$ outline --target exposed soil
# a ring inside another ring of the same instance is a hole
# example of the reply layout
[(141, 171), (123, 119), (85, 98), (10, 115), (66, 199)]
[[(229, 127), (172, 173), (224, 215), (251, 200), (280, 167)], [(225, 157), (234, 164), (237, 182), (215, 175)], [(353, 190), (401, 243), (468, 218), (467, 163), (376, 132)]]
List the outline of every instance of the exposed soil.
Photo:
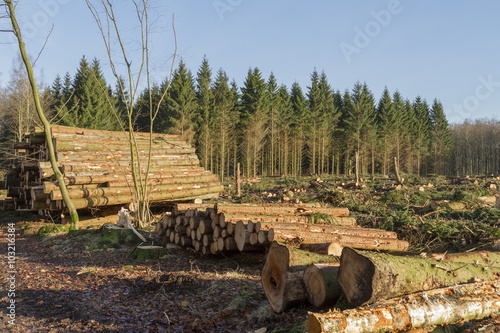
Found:
[[(25, 233), (23, 218), (11, 215), (2, 222), (1, 234), (2, 262), (6, 263), (6, 223), (19, 220), (16, 224), (16, 309), (15, 326), (10, 325), (6, 310), (10, 298), (3, 292), (0, 301), (0, 331), (25, 332), (251, 332), (263, 328), (269, 332), (275, 329), (290, 327), (298, 322), (303, 323), (307, 316), (307, 307), (300, 307), (282, 314), (275, 314), (269, 307), (260, 283), (260, 270), (265, 253), (236, 254), (224, 257), (204, 256), (189, 250), (169, 250), (166, 257), (140, 264), (126, 256), (133, 247), (89, 250), (99, 239), (91, 232), (73, 236), (64, 234), (41, 238), (33, 234), (42, 224), (30, 221), (31, 228)], [(7, 268), (2, 268), (2, 285), (7, 287)]]

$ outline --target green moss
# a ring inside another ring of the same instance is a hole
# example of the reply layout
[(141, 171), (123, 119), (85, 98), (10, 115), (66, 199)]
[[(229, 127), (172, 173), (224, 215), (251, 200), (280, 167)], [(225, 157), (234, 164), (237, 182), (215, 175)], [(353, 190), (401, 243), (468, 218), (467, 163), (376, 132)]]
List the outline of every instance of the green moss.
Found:
[(48, 236), (53, 234), (66, 233), (70, 231), (70, 225), (52, 224), (40, 228), (37, 234), (38, 237)]

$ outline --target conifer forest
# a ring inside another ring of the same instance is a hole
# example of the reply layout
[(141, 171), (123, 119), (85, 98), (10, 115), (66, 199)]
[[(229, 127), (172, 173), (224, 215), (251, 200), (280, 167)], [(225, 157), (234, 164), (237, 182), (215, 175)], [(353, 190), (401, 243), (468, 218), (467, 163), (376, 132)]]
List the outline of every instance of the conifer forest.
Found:
[[(403, 96), (398, 90), (390, 91), (386, 88), (381, 96), (374, 96), (366, 82), (357, 82), (351, 87), (333, 86), (324, 72), (313, 68), (308, 86), (302, 87), (296, 82), (288, 87), (271, 73), (266, 77), (257, 67), (249, 69), (242, 86), (238, 86), (223, 69), (212, 69), (206, 56), (197, 70), (191, 71), (181, 59), (175, 68), (166, 97), (161, 103), (153, 131), (157, 133), (180, 134), (186, 141), (194, 146), (204, 168), (218, 174), (222, 181), (234, 175), (239, 162), (243, 177), (336, 174), (353, 175), (358, 155), (358, 172), (363, 175), (380, 174), (393, 174), (397, 167), (401, 172), (423, 176), (433, 174), (457, 176), (499, 174), (500, 170), (500, 138), (498, 121), (493, 119), (467, 120), (458, 124), (449, 124), (438, 94), (430, 102), (419, 96)], [(117, 130), (121, 127), (117, 118), (124, 117), (126, 106), (117, 81), (114, 85), (106, 81), (97, 58), (89, 61), (84, 55), (75, 73), (57, 77), (50, 85), (44, 87), (42, 101), (53, 122), (57, 124), (84, 128)], [(2, 92), (4, 98), (2, 124), (3, 155), (8, 157), (10, 148), (34, 123), (36, 118), (33, 104), (28, 98), (23, 100), (19, 95), (28, 96), (29, 88), (19, 63), (19, 68), (13, 68), (9, 82)], [(134, 112), (135, 128), (139, 131), (149, 131), (149, 95), (146, 88), (136, 101)], [(159, 99), (169, 83), (167, 79), (152, 86), (153, 99)], [(20, 117), (20, 109), (28, 116)]]

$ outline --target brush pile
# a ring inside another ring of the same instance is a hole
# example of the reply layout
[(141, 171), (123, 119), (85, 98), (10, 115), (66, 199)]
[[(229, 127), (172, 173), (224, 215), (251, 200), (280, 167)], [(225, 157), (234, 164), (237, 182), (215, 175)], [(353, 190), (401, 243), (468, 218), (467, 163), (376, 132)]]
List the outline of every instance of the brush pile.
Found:
[[(223, 189), (218, 177), (198, 165), (199, 161), (194, 149), (177, 135), (153, 134), (151, 142), (151, 157), (149, 155), (150, 139), (149, 133), (134, 133), (136, 150), (131, 154), (128, 133), (85, 129), (52, 125), (52, 137), (59, 169), (63, 174), (71, 199), (78, 210), (93, 210), (111, 206), (115, 207), (124, 206), (133, 211), (132, 199), (135, 192), (132, 174), (133, 163), (138, 181), (148, 185), (147, 189), (151, 203), (158, 205), (162, 205), (191, 200), (196, 198), (207, 199), (216, 198)], [(12, 170), (4, 183), (8, 190), (7, 197), (0, 205), (5, 210), (20, 210), (37, 211), (42, 215), (55, 211), (64, 212), (65, 206), (50, 163), (45, 134), (42, 128), (36, 128), (26, 136), (25, 142), (17, 143), (15, 147), (18, 158), (12, 163)], [(149, 157), (151, 158), (150, 169), (147, 168)]]

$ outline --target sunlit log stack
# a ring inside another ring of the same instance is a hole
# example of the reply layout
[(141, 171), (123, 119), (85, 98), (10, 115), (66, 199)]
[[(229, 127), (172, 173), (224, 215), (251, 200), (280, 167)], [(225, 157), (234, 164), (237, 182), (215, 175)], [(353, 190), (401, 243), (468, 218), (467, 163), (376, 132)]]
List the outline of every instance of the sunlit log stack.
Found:
[[(135, 192), (133, 184), (131, 154), (128, 133), (85, 129), (52, 125), (52, 136), (59, 168), (63, 174), (71, 198), (77, 209), (93, 209), (119, 205), (131, 207), (132, 197)], [(153, 134), (151, 145), (151, 165), (148, 172), (148, 165), (150, 141), (149, 133), (135, 133), (136, 152), (133, 156), (139, 181), (144, 183), (147, 175), (149, 198), (153, 204), (162, 205), (191, 200), (197, 198), (206, 199), (215, 198), (223, 189), (218, 177), (201, 167), (194, 149), (177, 135)], [(5, 182), (10, 199), (2, 203), (3, 207), (19, 210), (29, 210), (42, 212), (51, 211), (65, 211), (65, 206), (51, 166), (44, 132), (39, 127), (26, 136), (26, 142), (16, 144), (15, 148), (19, 157), (12, 165), (13, 171)]]
[[(327, 208), (316, 205), (278, 205), (224, 204), (218, 203), (213, 205), (180, 204), (176, 205), (170, 215), (166, 215), (161, 223), (157, 224), (156, 231), (163, 239), (164, 244), (173, 243), (194, 248), (198, 251), (215, 254), (224, 251), (251, 251), (260, 250), (269, 245), (274, 241), (297, 241), (304, 250), (320, 253), (339, 256), (344, 246), (365, 249), (404, 251), (408, 249), (408, 242), (397, 239), (396, 233), (377, 229), (362, 228), (357, 226), (354, 218), (349, 216), (349, 210), (345, 208)], [(319, 214), (330, 223), (313, 223)]]

